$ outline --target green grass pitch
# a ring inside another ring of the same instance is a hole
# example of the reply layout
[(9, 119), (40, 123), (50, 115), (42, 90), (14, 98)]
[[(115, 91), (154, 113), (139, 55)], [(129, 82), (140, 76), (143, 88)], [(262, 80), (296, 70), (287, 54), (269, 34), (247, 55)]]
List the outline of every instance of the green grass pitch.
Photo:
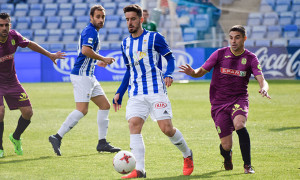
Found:
[[(248, 88), (249, 92), (250, 108), (247, 127), (250, 134), (252, 149), (252, 163), (257, 173), (249, 175), (243, 174), (243, 164), (237, 136), (234, 131), (233, 158), (234, 169), (230, 172), (221, 168), (223, 159), (219, 153), (219, 139), (210, 115), (209, 90), (209, 82), (194, 82), (186, 84), (175, 83), (167, 90), (172, 104), (173, 114), (173, 123), (183, 134), (189, 146), (193, 150), (195, 168), (193, 174), (186, 178), (182, 174), (183, 159), (181, 153), (160, 130), (157, 124), (148, 118), (142, 131), (146, 148), (146, 162), (147, 178), (169, 180), (178, 179), (300, 179), (300, 81), (277, 81), (269, 81), (271, 100), (262, 98), (258, 92), (259, 86), (257, 82), (251, 81)], [(112, 163), (114, 154), (106, 153), (97, 153), (96, 148), (98, 135), (96, 122), (97, 108), (91, 102), (88, 114), (64, 137), (61, 148), (62, 156), (56, 157), (48, 140), (49, 135), (56, 133), (67, 116), (75, 107), (73, 96), (73, 91), (71, 83), (23, 83), (33, 105), (34, 113), (31, 124), (22, 136), (24, 155), (19, 157), (14, 153), (13, 146), (7, 136), (15, 130), (20, 111), (10, 111), (6, 106), (5, 119), (4, 142), (5, 158), (0, 159), (0, 179), (118, 179), (122, 176), (114, 170)], [(127, 121), (125, 119), (126, 97), (122, 109), (116, 113), (111, 109), (108, 135), (107, 139), (114, 145), (120, 147), (124, 150), (129, 150), (129, 133)], [(111, 102), (120, 82), (103, 82), (101, 84)]]

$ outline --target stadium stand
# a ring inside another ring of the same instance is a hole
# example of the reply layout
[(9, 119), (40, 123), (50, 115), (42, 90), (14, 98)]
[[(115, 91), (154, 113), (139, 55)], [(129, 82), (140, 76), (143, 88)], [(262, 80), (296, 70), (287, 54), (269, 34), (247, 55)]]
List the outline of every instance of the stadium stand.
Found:
[(75, 18), (72, 16), (63, 16), (61, 20), (61, 23), (60, 28), (63, 29), (69, 29), (73, 28), (73, 26), (75, 23)]
[(72, 11), (73, 11), (73, 4), (69, 3), (61, 3), (63, 4), (59, 4), (58, 16), (70, 16)]
[(34, 36), (33, 41), (37, 42), (38, 43), (45, 43), (47, 39), (48, 35), (48, 30), (44, 29), (36, 29), (34, 32)]
[(60, 43), (53, 43), (55, 44), (50, 44), (49, 49), (51, 52), (55, 52), (59, 51), (64, 50), (64, 44)]
[(17, 17), (17, 22), (15, 28), (17, 29), (21, 29), (19, 30), (24, 29), (28, 29), (30, 26), (31, 22), (31, 18), (29, 17)]
[(65, 45), (65, 51), (77, 51), (77, 48), (78, 44), (76, 43), (68, 43), (66, 44)]
[(287, 45), (294, 47), (300, 47), (300, 39), (299, 38), (297, 39), (291, 39), (289, 40), (289, 44)]
[(48, 16), (47, 18), (47, 22), (45, 28), (48, 29), (55, 29), (59, 28), (61, 20), (61, 17), (59, 16)]
[(14, 5), (12, 4), (1, 4), (1, 12), (5, 12), (11, 14), (9, 15), (14, 15)]
[(47, 40), (47, 42), (53, 43), (58, 42), (61, 40), (62, 34), (62, 30), (60, 29), (50, 29), (49, 32)]
[(40, 16), (42, 13), (44, 8), (43, 4), (30, 4), (30, 9), (28, 15), (29, 16)]
[(23, 16), (23, 17), (27, 16), (29, 8), (29, 5), (27, 4), (16, 4), (14, 16)]
[(32, 17), (31, 28), (32, 29), (43, 29), (46, 22), (46, 18), (43, 16), (35, 16), (37, 17)]
[(55, 16), (57, 12), (58, 6), (58, 4), (45, 4), (43, 16)]
[(85, 3), (74, 3), (73, 17), (74, 16), (86, 16), (87, 14), (87, 4)]
[(64, 29), (63, 31), (62, 42), (70, 42), (72, 43), (78, 41), (78, 36), (79, 38), (78, 34), (78, 30), (76, 29)]

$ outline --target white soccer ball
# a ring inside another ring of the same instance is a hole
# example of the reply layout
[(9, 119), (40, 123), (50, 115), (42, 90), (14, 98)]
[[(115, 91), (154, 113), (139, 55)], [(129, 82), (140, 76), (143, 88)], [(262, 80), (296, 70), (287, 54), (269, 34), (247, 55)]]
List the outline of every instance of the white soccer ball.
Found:
[(126, 174), (130, 172), (135, 169), (136, 163), (136, 162), (135, 158), (131, 152), (127, 151), (120, 151), (114, 156), (113, 163), (114, 169), (121, 174)]

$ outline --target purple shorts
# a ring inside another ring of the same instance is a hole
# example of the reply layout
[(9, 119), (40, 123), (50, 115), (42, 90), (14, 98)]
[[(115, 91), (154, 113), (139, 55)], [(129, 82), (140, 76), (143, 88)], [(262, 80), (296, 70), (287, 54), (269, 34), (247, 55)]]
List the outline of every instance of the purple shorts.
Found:
[(216, 129), (218, 133), (220, 138), (227, 136), (232, 134), (232, 133), (235, 129), (234, 127), (233, 120), (236, 115), (242, 115), (246, 117), (247, 120), (248, 114), (249, 101), (246, 99), (241, 99), (234, 102), (226, 103), (228, 104), (216, 105), (212, 105), (211, 110), (211, 115), (214, 121)]
[(7, 104), (10, 110), (14, 110), (20, 108), (18, 107), (22, 107), (31, 106), (31, 104), (27, 94), (23, 87), (19, 83), (15, 83), (17, 84), (6, 86), (1, 86), (0, 89), (0, 106), (2, 106), (4, 105), (3, 98), (4, 97)]

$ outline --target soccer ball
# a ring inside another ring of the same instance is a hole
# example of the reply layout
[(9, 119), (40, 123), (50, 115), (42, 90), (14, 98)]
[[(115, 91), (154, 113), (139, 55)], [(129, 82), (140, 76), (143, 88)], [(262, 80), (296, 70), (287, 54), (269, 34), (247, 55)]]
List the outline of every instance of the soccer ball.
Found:
[(121, 174), (126, 174), (130, 172), (135, 169), (136, 163), (136, 162), (135, 158), (131, 152), (127, 151), (120, 151), (114, 156), (113, 163), (114, 169)]

